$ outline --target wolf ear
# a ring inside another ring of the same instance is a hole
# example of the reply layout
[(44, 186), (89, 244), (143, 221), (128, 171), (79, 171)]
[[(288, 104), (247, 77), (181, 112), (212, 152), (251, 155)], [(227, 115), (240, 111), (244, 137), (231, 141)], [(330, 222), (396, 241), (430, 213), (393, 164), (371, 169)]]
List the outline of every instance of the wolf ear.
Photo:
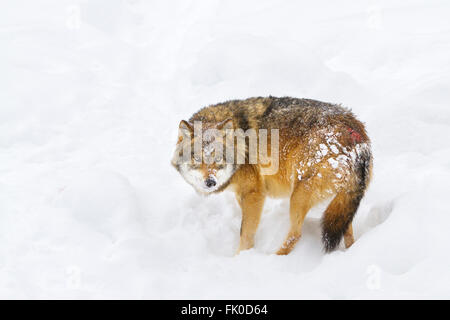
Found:
[(192, 126), (186, 121), (184, 120), (182, 120), (179, 125), (179, 138), (190, 137), (192, 136), (193, 130)]
[(217, 126), (218, 129), (226, 130), (230, 130), (234, 128), (234, 124), (232, 119), (230, 118), (227, 119), (219, 123)]

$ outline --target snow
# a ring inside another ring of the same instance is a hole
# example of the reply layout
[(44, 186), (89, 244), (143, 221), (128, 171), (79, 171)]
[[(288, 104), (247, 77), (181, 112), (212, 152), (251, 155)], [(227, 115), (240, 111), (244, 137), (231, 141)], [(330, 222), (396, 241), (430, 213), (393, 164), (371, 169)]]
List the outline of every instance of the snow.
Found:
[(328, 149), (327, 145), (323, 144), (321, 144), (319, 145), (320, 149), (320, 155), (322, 156), (326, 156), (328, 153)]
[(339, 152), (339, 150), (336, 145), (330, 145), (329, 147), (334, 154), (338, 154)]
[[(450, 180), (450, 42), (449, 2), (444, 0), (380, 1), (206, 1), (202, 2), (119, 0), (65, 1), (2, 1), (0, 13), (0, 103), (0, 298), (275, 298), (450, 298), (450, 217), (446, 199)], [(327, 204), (315, 209), (306, 217), (302, 237), (290, 256), (277, 256), (273, 253), (281, 246), (289, 228), (288, 202), (280, 200), (267, 200), (254, 249), (235, 255), (239, 240), (240, 210), (231, 192), (201, 198), (170, 165), (180, 119), (186, 119), (202, 106), (234, 98), (267, 95), (305, 97), (349, 106), (367, 126), (374, 153), (374, 176), (354, 222), (356, 242), (349, 250), (340, 249), (330, 254), (323, 254), (320, 241), (320, 214)]]
[[(329, 163), (332, 167), (333, 168), (335, 169), (339, 167), (340, 161), (339, 161), (334, 158), (329, 158), (328, 161)], [(346, 163), (342, 161), (341, 163)], [(345, 158), (344, 160), (346, 160)]]

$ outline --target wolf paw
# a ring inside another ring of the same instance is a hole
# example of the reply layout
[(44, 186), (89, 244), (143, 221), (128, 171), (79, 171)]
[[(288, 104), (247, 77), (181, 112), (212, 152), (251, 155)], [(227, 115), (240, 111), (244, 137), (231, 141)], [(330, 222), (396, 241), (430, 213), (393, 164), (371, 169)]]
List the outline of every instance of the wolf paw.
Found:
[(295, 245), (298, 241), (300, 239), (300, 235), (296, 236), (292, 236), (288, 237), (284, 243), (281, 247), (277, 252), (276, 254), (279, 255), (286, 255), (290, 253), (293, 249)]

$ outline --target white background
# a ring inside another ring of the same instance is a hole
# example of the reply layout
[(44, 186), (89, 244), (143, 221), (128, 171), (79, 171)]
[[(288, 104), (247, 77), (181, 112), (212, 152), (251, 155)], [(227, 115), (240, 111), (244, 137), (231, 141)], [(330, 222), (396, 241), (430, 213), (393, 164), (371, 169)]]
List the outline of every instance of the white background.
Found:
[[(450, 298), (450, 210), (448, 205), (450, 186), (450, 4), (447, 0), (397, 1), (146, 1), (140, 0), (42, 1), (6, 1), (0, 3), (0, 298)], [(303, 97), (344, 104), (366, 123), (374, 148), (374, 179), (355, 219), (356, 244), (346, 251), (342, 248), (325, 256), (320, 244), (320, 207), (312, 212), (305, 221), (303, 237), (289, 256), (281, 257), (275, 255), (288, 230), (288, 203), (279, 200), (267, 202), (254, 249), (233, 257), (239, 238), (240, 212), (232, 194), (226, 193), (202, 199), (170, 165), (179, 121), (188, 117), (202, 106), (234, 98), (269, 95)]]

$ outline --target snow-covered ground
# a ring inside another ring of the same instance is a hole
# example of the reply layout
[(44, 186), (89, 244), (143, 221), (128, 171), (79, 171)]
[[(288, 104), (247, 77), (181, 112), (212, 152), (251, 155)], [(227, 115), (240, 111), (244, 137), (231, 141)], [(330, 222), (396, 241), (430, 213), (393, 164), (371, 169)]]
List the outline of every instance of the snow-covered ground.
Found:
[[(0, 298), (387, 298), (450, 298), (450, 211), (447, 198), (450, 190), (450, 4), (448, 0), (374, 1), (224, 1), (64, 0), (43, 1), (1, 1), (0, 10)], [(275, 255), (288, 230), (288, 203), (275, 199), (266, 204), (255, 248), (234, 257), (239, 235), (240, 212), (232, 194), (225, 193), (202, 199), (170, 165), (180, 119), (185, 119), (202, 106), (226, 99), (285, 94), (339, 103), (351, 108), (367, 124), (375, 155), (374, 179), (355, 219), (356, 244), (347, 251), (341, 249), (326, 256), (321, 250), (318, 207), (306, 218), (303, 237), (289, 257)]]

